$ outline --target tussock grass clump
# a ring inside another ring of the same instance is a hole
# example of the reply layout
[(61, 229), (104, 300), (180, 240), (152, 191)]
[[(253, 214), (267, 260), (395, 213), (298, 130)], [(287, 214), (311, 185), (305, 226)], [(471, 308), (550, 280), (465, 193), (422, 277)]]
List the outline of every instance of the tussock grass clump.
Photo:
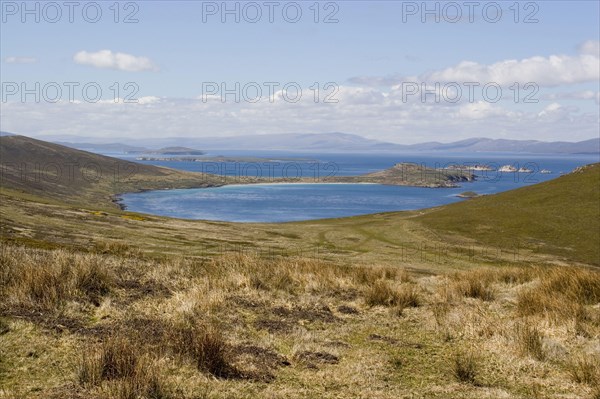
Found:
[(192, 318), (186, 320), (175, 325), (170, 331), (165, 339), (173, 352), (179, 355), (191, 358), (195, 363), (199, 370), (220, 378), (229, 378), (236, 377), (238, 373), (235, 368), (231, 364), (228, 358), (229, 354), (228, 346), (221, 330), (213, 324), (205, 323)]
[(84, 353), (79, 370), (79, 382), (83, 385), (91, 386), (98, 385), (105, 380), (121, 379), (135, 376), (140, 362), (141, 354), (139, 348), (127, 339), (123, 337), (118, 336), (107, 339), (100, 347), (92, 349), (89, 353)]
[(572, 360), (568, 366), (568, 370), (571, 377), (574, 382), (586, 384), (597, 387), (600, 393), (600, 357), (591, 355), (582, 355)]
[(454, 368), (452, 368), (454, 377), (460, 382), (465, 383), (476, 385), (477, 384), (476, 380), (478, 376), (478, 362), (476, 357), (473, 352), (469, 351), (460, 351), (455, 353), (452, 364)]
[(101, 260), (97, 258), (92, 257), (75, 269), (75, 285), (78, 290), (83, 293), (91, 299), (95, 301), (99, 298), (108, 294), (114, 284), (114, 278), (110, 272), (100, 264)]
[(357, 267), (352, 276), (355, 283), (359, 285), (371, 285), (376, 284), (377, 280), (381, 279), (381, 275), (379, 271), (374, 268), (368, 267)]
[(17, 306), (48, 310), (56, 309), (67, 301), (81, 299), (90, 300), (97, 303), (98, 299), (110, 291), (114, 283), (112, 273), (103, 263), (106, 259), (92, 255), (73, 253), (63, 250), (46, 251), (42, 250), (34, 250), (10, 246), (3, 246), (0, 250), (0, 262), (2, 269), (0, 276), (0, 298), (13, 306)]
[(443, 280), (444, 284), (439, 285), (437, 289), (440, 301), (447, 303), (452, 303), (461, 298), (473, 298), (488, 302), (495, 300), (498, 291), (504, 289), (503, 285), (513, 286), (528, 282), (535, 278), (538, 269), (531, 267), (504, 267), (474, 269), (450, 274)]
[(396, 292), (394, 300), (392, 304), (394, 307), (393, 312), (398, 316), (402, 316), (404, 309), (411, 307), (420, 307), (422, 299), (418, 291), (414, 285), (410, 284), (402, 284)]
[[(344, 276), (350, 267), (324, 262), (317, 259), (305, 258), (262, 258), (256, 254), (227, 254), (211, 259), (202, 266), (203, 275), (221, 287), (228, 288), (233, 287), (237, 288), (244, 287), (265, 291), (281, 291), (296, 295), (303, 290), (311, 290), (321, 292), (336, 291), (345, 280)], [(233, 281), (232, 276), (239, 276)]]
[(520, 315), (525, 316), (540, 314), (548, 314), (560, 318), (571, 318), (575, 315), (584, 315), (581, 311), (582, 306), (595, 304), (600, 302), (600, 273), (588, 269), (569, 267), (558, 267), (539, 273), (540, 282), (534, 287), (522, 290), (517, 297), (517, 310)]
[(203, 329), (197, 336), (193, 350), (197, 365), (200, 370), (207, 372), (217, 377), (227, 378), (234, 376), (235, 372), (234, 368), (230, 365), (227, 359), (227, 346), (221, 331), (211, 325)]
[(393, 290), (388, 282), (383, 280), (377, 280), (365, 290), (365, 303), (369, 306), (390, 306), (395, 302), (397, 293)]
[(517, 325), (515, 330), (518, 346), (522, 354), (531, 356), (537, 360), (542, 361), (546, 358), (543, 346), (543, 336), (540, 330), (536, 327), (527, 322), (523, 322)]
[(361, 285), (367, 285), (369, 286), (374, 284), (379, 280), (394, 280), (402, 282), (408, 282), (412, 281), (409, 273), (405, 268), (383, 267), (354, 267), (347, 271), (349, 273), (356, 284)]
[(346, 292), (373, 286), (380, 280), (392, 283), (397, 282), (411, 282), (411, 277), (406, 269), (395, 267), (375, 267), (353, 266), (333, 261), (326, 261), (311, 258), (287, 257), (263, 258), (254, 253), (230, 253), (210, 259), (195, 267), (195, 274), (190, 278), (204, 278), (210, 280), (211, 285), (225, 290), (236, 289), (250, 289), (266, 292), (279, 291), (295, 295), (303, 293), (316, 293), (333, 296)]
[(125, 399), (148, 398), (165, 399), (173, 397), (157, 371), (157, 366), (149, 354), (144, 353), (141, 346), (122, 336), (112, 336), (100, 345), (89, 349), (82, 356), (78, 369), (78, 380), (80, 385), (90, 390), (98, 387), (105, 392), (107, 397), (117, 399)]
[(403, 284), (396, 288), (394, 288), (387, 280), (377, 280), (371, 285), (367, 287), (364, 293), (364, 297), (365, 303), (369, 306), (392, 306), (397, 307), (400, 314), (404, 308), (411, 307), (418, 307), (421, 303), (420, 295), (414, 285), (410, 284)]
[(495, 291), (491, 285), (493, 281), (489, 278), (486, 278), (486, 274), (478, 271), (472, 271), (472, 272), (456, 274), (454, 277), (454, 288), (457, 293), (462, 296), (472, 298), (480, 299), (484, 301), (492, 301), (495, 297)]
[(417, 289), (414, 285), (409, 284), (401, 285), (397, 291), (395, 300), (394, 305), (398, 306), (407, 307), (419, 307), (421, 304), (421, 297)]

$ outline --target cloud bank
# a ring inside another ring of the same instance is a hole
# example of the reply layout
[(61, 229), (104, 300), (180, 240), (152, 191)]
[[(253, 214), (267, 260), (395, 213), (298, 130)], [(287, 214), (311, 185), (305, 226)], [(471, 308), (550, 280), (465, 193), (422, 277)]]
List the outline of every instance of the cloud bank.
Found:
[(493, 82), (506, 87), (518, 82), (523, 83), (532, 82), (541, 87), (554, 87), (565, 85), (600, 81), (600, 41), (590, 40), (581, 44), (578, 49), (580, 53), (574, 56), (564, 55), (536, 56), (519, 60), (512, 59), (504, 60), (488, 65), (470, 61), (463, 61), (453, 66), (415, 76), (405, 76), (398, 74), (382, 77), (359, 76), (351, 78), (350, 82), (374, 87), (399, 85), (403, 82), (423, 82), (431, 84), (435, 83), (458, 82), (478, 82), (482, 84)]
[(73, 59), (77, 64), (90, 66), (102, 69), (111, 69), (131, 72), (150, 71), (158, 71), (159, 69), (148, 57), (140, 57), (125, 53), (114, 53), (110, 50), (101, 50), (96, 52), (79, 51), (74, 55)]

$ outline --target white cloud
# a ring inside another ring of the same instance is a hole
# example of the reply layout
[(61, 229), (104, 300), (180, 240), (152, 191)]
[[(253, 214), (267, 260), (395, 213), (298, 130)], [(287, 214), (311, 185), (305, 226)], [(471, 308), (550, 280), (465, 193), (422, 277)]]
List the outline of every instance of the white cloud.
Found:
[(110, 137), (116, 140), (125, 136), (134, 138), (178, 136), (182, 137), (225, 136), (290, 132), (309, 133), (340, 131), (359, 134), (371, 138), (403, 143), (430, 141), (450, 141), (478, 136), (519, 139), (558, 140), (575, 141), (597, 136), (599, 121), (598, 111), (585, 112), (574, 107), (561, 105), (557, 100), (543, 109), (538, 105), (515, 109), (514, 103), (505, 107), (498, 103), (477, 102), (464, 104), (434, 104), (417, 101), (403, 102), (393, 95), (378, 95), (369, 91), (358, 91), (340, 87), (339, 104), (315, 103), (309, 94), (296, 104), (280, 100), (270, 103), (267, 99), (257, 103), (238, 103), (215, 101), (204, 102), (200, 99), (187, 99), (144, 97), (137, 104), (109, 101), (94, 103), (22, 103), (18, 101), (3, 104), (3, 129), (33, 135), (68, 134)]
[(22, 56), (9, 56), (4, 59), (4, 62), (8, 64), (27, 64), (36, 63), (37, 61), (38, 60), (34, 57)]
[(546, 58), (537, 56), (521, 60), (505, 60), (489, 65), (485, 65), (473, 62), (465, 61), (453, 67), (423, 75), (423, 80), (431, 82), (479, 82), (483, 83), (494, 82), (502, 86), (509, 86), (516, 82), (526, 83), (531, 81), (539, 86), (549, 87), (569, 84), (598, 81), (600, 77), (600, 60), (596, 55), (582, 54), (578, 56), (554, 55)]
[(516, 82), (523, 84), (531, 82), (536, 84), (540, 87), (548, 87), (589, 82), (596, 82), (600, 80), (600, 68), (599, 41), (588, 40), (579, 46), (579, 54), (573, 56), (565, 55), (536, 56), (519, 60), (514, 59), (504, 60), (489, 65), (471, 61), (463, 61), (453, 66), (443, 69), (422, 74), (418, 76), (402, 76), (397, 74), (385, 77), (351, 77), (350, 82), (374, 87), (399, 85), (403, 82), (423, 82), (431, 84), (439, 82), (443, 83), (448, 82), (476, 82), (482, 84), (493, 82), (505, 87), (510, 86)]
[(141, 97), (138, 99), (138, 103), (143, 105), (150, 104), (160, 103), (160, 98), (155, 96), (144, 96), (146, 97)]
[(550, 115), (557, 112), (561, 111), (562, 107), (559, 103), (554, 102), (545, 107), (545, 109), (541, 111), (538, 115), (543, 116)]
[(93, 67), (105, 69), (114, 69), (124, 71), (136, 72), (141, 71), (158, 71), (158, 67), (147, 57), (139, 57), (129, 54), (118, 52), (114, 53), (110, 50), (99, 50), (101, 51), (94, 52), (80, 51), (75, 54), (73, 58), (77, 64), (93, 66)]

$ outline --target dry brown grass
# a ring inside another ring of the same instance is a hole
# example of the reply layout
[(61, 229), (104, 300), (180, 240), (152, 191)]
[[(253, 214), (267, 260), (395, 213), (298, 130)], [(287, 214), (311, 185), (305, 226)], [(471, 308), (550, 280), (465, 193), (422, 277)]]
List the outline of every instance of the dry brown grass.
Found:
[(166, 399), (172, 397), (158, 371), (158, 367), (152, 356), (144, 351), (144, 347), (123, 336), (112, 336), (101, 344), (87, 349), (81, 359), (78, 369), (78, 381), (84, 387), (94, 392), (94, 390), (102, 392), (107, 397), (111, 399), (135, 399), (139, 398)]
[(542, 361), (546, 358), (543, 347), (543, 335), (539, 328), (525, 321), (517, 324), (515, 333), (516, 335), (518, 346), (522, 354), (527, 356), (531, 356), (537, 360)]
[(475, 354), (471, 351), (459, 351), (454, 355), (453, 364), (453, 372), (454, 376), (459, 382), (471, 384), (477, 384), (477, 379), (479, 371), (478, 368), (478, 360)]
[(531, 288), (522, 289), (517, 298), (517, 308), (520, 315), (526, 316), (538, 314), (547, 314), (557, 318), (571, 318), (575, 315), (583, 315), (581, 307), (595, 304), (600, 302), (600, 273), (595, 271), (581, 268), (561, 267), (563, 268), (554, 268), (538, 274), (539, 278), (538, 284)]
[(0, 296), (4, 302), (14, 307), (24, 307), (44, 309), (48, 310), (57, 308), (72, 300), (85, 300), (97, 303), (99, 299), (110, 291), (114, 284), (114, 279), (111, 271), (102, 263), (104, 259), (92, 255), (78, 254), (73, 254), (63, 250), (49, 252), (45, 251), (28, 250), (23, 248), (3, 245), (0, 249), (0, 262), (2, 269), (0, 276)]
[[(594, 288), (598, 275), (582, 269), (527, 267), (477, 269), (440, 276), (409, 276), (404, 268), (369, 267), (293, 257), (262, 257), (251, 254), (229, 254), (212, 258), (171, 258), (160, 261), (110, 254), (85, 255), (58, 250), (34, 250), (12, 247), (1, 252), (1, 308), (10, 328), (2, 336), (2, 342), (17, 342), (0, 353), (0, 376), (8, 376), (7, 392), (17, 397), (56, 398), (55, 390), (81, 397), (105, 397), (119, 399), (190, 397), (292, 397), (415, 397), (516, 398), (530, 395), (535, 384), (537, 397), (588, 395), (597, 381), (597, 339), (600, 335), (600, 310)], [(519, 302), (527, 292), (546, 306), (525, 313)], [(550, 290), (561, 289), (561, 305), (549, 300)], [(56, 364), (68, 367), (70, 361), (76, 364), (72, 372), (55, 372)], [(45, 339), (64, 344), (64, 352), (55, 352)], [(12, 313), (16, 306), (30, 307), (36, 312)], [(20, 349), (31, 342), (38, 346), (25, 352)], [(576, 309), (568, 318), (564, 309)]]
[(600, 388), (600, 355), (596, 355), (582, 354), (571, 361), (569, 367), (569, 372), (574, 382), (585, 384), (595, 387)]
[(229, 349), (222, 332), (216, 325), (203, 323), (195, 319), (189, 319), (170, 328), (165, 338), (165, 342), (174, 353), (180, 356), (191, 358), (195, 363), (197, 368), (201, 371), (209, 373), (215, 377), (226, 378), (236, 377), (239, 373), (231, 364), (228, 358), (228, 351)]
[(488, 271), (473, 271), (466, 273), (460, 273), (453, 276), (454, 282), (454, 290), (461, 296), (480, 299), (484, 301), (492, 301), (495, 297), (495, 292), (491, 285), (493, 281), (491, 277), (495, 277), (496, 276)]
[(397, 291), (395, 291), (387, 281), (383, 280), (377, 280), (369, 286), (365, 291), (365, 303), (369, 306), (391, 306), (396, 302), (397, 298)]

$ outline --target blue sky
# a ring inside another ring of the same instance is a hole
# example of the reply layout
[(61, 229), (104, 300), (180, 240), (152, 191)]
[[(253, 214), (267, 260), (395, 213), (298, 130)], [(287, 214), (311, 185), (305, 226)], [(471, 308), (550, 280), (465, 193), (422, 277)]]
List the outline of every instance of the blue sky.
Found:
[[(232, 14), (222, 23), (223, 2), (174, 1), (119, 2), (119, 23), (114, 23), (114, 1), (98, 2), (103, 13), (96, 24), (85, 21), (82, 9), (86, 7), (93, 18), (91, 2), (77, 2), (73, 24), (68, 19), (68, 9), (57, 2), (63, 16), (55, 24), (47, 21), (55, 17), (55, 9), (40, 2), (27, 2), (29, 10), (38, 6), (40, 21), (36, 23), (34, 14), (23, 15), (22, 2), (2, 2), (1, 48), (2, 70), (2, 129), (36, 136), (68, 134), (114, 138), (126, 133), (138, 136), (188, 136), (341, 131), (402, 143), (432, 140), (447, 141), (473, 136), (551, 140), (577, 140), (598, 136), (598, 79), (599, 1), (477, 2), (471, 14), (466, 3), (427, 2), (426, 8), (440, 10), (422, 21), (422, 2), (368, 2), (354, 1), (318, 2), (319, 24), (314, 19), (315, 2), (274, 2), (274, 22), (269, 23), (266, 2), (228, 2), (226, 7), (240, 9), (240, 23), (236, 23)], [(263, 82), (296, 83), (302, 88), (302, 100), (297, 103), (268, 99), (265, 91), (258, 102), (236, 101), (231, 94), (223, 100), (219, 92), (202, 100), (204, 82), (226, 83), (228, 88), (255, 82), (264, 89)], [(421, 99), (419, 94), (403, 98), (401, 93), (410, 85), (464, 87), (464, 82), (493, 83), (502, 88), (503, 99), (494, 103), (483, 97), (479, 88), (474, 91), (476, 98), (467, 100), (464, 91), (456, 104), (444, 98), (437, 103)], [(38, 81), (41, 87), (50, 82), (96, 83), (103, 91), (102, 101), (91, 103), (75, 89), (75, 101), (70, 102), (65, 90), (56, 102), (21, 97), (21, 83), (32, 89)], [(116, 82), (123, 97), (127, 82), (134, 82), (136, 104), (115, 103), (111, 88)], [(284, 6), (292, 18), (298, 3), (303, 15), (297, 24), (284, 20)], [(253, 18), (256, 4), (263, 14), (258, 23), (248, 23), (243, 17)], [(137, 23), (122, 23), (125, 16), (134, 10)], [(323, 23), (325, 16), (334, 10), (337, 23)], [(316, 81), (321, 89), (317, 104), (311, 87)], [(325, 104), (321, 101), (328, 92), (338, 103)], [(516, 81), (520, 88), (517, 102), (510, 87)], [(503, 13), (497, 22), (491, 22), (500, 3)], [(522, 100), (528, 93), (538, 102), (524, 104)], [(452, 24), (457, 9), (464, 19)], [(335, 89), (323, 90), (327, 82), (335, 83)], [(526, 83), (534, 83), (536, 89), (523, 90)], [(524, 23), (528, 15), (539, 22)], [(516, 8), (519, 12), (517, 24), (514, 20)], [(203, 16), (203, 10), (217, 13)]]

